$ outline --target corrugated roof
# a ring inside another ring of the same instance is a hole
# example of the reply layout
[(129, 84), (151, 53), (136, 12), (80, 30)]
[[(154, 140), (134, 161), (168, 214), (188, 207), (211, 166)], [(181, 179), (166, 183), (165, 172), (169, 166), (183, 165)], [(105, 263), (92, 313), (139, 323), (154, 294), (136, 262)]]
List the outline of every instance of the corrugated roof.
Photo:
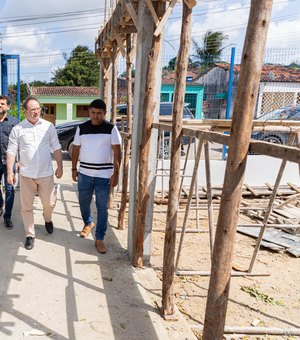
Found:
[(30, 94), (34, 96), (44, 96), (73, 97), (92, 97), (99, 96), (100, 91), (99, 88), (95, 87), (81, 87), (61, 86), (43, 86), (39, 87), (31, 87), (30, 90)]

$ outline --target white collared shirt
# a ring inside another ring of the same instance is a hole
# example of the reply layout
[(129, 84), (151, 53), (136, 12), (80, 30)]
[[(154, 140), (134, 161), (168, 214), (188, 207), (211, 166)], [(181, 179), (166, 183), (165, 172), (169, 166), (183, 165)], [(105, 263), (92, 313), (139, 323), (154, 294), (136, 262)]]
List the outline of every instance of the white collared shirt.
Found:
[(19, 153), (20, 174), (25, 177), (34, 178), (39, 178), (53, 175), (53, 171), (51, 153), (61, 148), (55, 128), (53, 124), (45, 120), (40, 118), (35, 125), (32, 124), (26, 119), (21, 122), (13, 128), (10, 134), (7, 152), (15, 156)]

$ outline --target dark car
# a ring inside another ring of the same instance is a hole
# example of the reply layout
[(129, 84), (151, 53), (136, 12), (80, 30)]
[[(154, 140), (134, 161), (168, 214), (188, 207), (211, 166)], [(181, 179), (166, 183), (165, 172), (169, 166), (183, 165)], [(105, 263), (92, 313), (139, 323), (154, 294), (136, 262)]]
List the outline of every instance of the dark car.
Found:
[[(172, 114), (173, 103), (171, 102), (161, 102), (160, 104), (160, 108), (159, 117), (162, 118), (170, 117)], [(190, 109), (189, 108), (189, 104), (187, 103), (184, 104), (183, 115), (183, 119), (194, 119), (194, 117)], [(117, 114), (120, 115), (127, 115), (127, 108), (126, 104), (118, 104), (117, 107)]]
[[(160, 105), (159, 117), (160, 119), (169, 118), (172, 116), (173, 110), (173, 102), (161, 102)], [(170, 132), (165, 132), (164, 135), (164, 141), (163, 143), (164, 147), (161, 146), (161, 150), (159, 154), (160, 158), (162, 155), (162, 149), (164, 152), (164, 157), (165, 159), (169, 158), (170, 154), (169, 146), (170, 142), (169, 140), (170, 136)], [(185, 103), (184, 105), (182, 117), (185, 120), (194, 119), (194, 118), (193, 114), (189, 108), (189, 104)], [(117, 105), (117, 114), (120, 116), (126, 116), (127, 114), (127, 108), (126, 104), (121, 104)], [(189, 137), (183, 136), (182, 139), (182, 145), (187, 145), (190, 141)], [(117, 121), (117, 125), (119, 130), (121, 129), (121, 125), (122, 125), (121, 121)], [(123, 124), (124, 128), (124, 131), (126, 131), (126, 120)], [(182, 154), (184, 153), (182, 148)], [(194, 140), (191, 141), (194, 142)]]
[[(264, 114), (257, 119), (258, 121), (279, 120), (300, 120), (300, 106), (285, 106), (287, 107), (280, 108)], [(252, 139), (261, 140), (270, 142), (278, 144), (287, 144), (289, 134), (286, 132), (274, 131), (262, 132), (253, 132), (251, 136)]]
[(75, 133), (78, 126), (79, 125), (85, 121), (80, 120), (82, 121), (75, 121), (63, 123), (59, 124), (55, 126), (56, 130), (61, 146), (63, 151), (68, 151), (70, 156), (71, 156), (72, 150), (72, 143), (74, 139)]

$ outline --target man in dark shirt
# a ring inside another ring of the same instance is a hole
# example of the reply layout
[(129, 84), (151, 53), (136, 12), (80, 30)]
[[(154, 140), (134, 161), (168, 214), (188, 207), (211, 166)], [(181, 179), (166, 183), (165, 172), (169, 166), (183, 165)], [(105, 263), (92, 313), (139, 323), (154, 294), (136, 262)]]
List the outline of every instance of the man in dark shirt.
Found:
[[(4, 96), (0, 96), (0, 182), (4, 174), (5, 190), (5, 211), (3, 216), (4, 218), (4, 223), (7, 229), (13, 229), (13, 224), (11, 220), (11, 216), (14, 202), (14, 189), (13, 185), (9, 184), (7, 180), (6, 153), (9, 139), (9, 135), (13, 127), (19, 123), (17, 119), (7, 114), (10, 107), (10, 101), (8, 97)], [(0, 190), (0, 217), (3, 213), (3, 209), (4, 201), (2, 193), (2, 190)]]

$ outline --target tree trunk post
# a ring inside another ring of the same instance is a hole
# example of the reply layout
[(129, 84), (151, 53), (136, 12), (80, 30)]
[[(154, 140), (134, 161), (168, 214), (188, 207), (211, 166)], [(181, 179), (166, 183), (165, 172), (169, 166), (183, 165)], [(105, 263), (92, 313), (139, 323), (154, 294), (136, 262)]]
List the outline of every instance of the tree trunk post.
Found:
[(112, 124), (116, 124), (116, 120), (117, 102), (117, 79), (118, 67), (117, 48), (117, 42), (115, 39), (113, 42), (113, 51), (112, 70), (112, 96), (111, 115), (111, 122)]
[(132, 61), (131, 52), (134, 47), (131, 43), (131, 35), (127, 33), (126, 40), (126, 63), (127, 69), (126, 67), (127, 89), (127, 131), (128, 135), (125, 139), (124, 157), (123, 166), (122, 194), (121, 200), (121, 204), (118, 217), (118, 229), (124, 229), (124, 222), (127, 197), (128, 180), (129, 166), (131, 139), (132, 113)]
[(173, 291), (175, 268), (174, 262), (176, 237), (177, 217), (177, 212), (179, 203), (180, 169), (181, 145), (182, 119), (182, 114), (184, 106), (184, 102), (186, 85), (186, 77), (191, 39), (192, 7), (189, 7), (186, 2), (183, 2), (182, 22), (181, 31), (180, 45), (177, 62), (176, 71), (176, 80), (174, 94), (172, 129), (171, 160), (170, 170), (169, 193), (168, 207), (167, 212), (166, 231), (164, 243), (163, 270), (162, 297), (162, 312), (164, 316), (170, 315), (174, 315), (174, 300)]
[(210, 280), (203, 333), (203, 340), (221, 340), (223, 337), (229, 292), (234, 244), (244, 176), (252, 126), (253, 112), (256, 102), (267, 34), (271, 14), (272, 4), (272, 0), (252, 0), (249, 17), (242, 58), (240, 75), (233, 115), (227, 162), (218, 220), (214, 245)]

